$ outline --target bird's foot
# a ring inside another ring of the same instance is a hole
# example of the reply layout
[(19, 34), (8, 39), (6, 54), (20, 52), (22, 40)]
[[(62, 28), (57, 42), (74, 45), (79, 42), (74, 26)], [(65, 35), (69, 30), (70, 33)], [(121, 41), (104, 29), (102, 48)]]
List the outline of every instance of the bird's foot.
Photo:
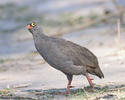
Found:
[(73, 87), (75, 86), (69, 86), (66, 90), (65, 92), (60, 92), (56, 94), (59, 95), (66, 95), (71, 94), (70, 90), (68, 89)]
[(65, 95), (65, 92), (58, 92), (60, 93), (56, 93), (56, 95)]
[(69, 86), (69, 88), (72, 88), (76, 86), (74, 86)]
[(55, 95), (66, 95), (71, 94), (71, 93), (67, 91), (65, 92), (60, 92)]
[(93, 88), (89, 88), (88, 91), (89, 92), (93, 92), (94, 91)]
[(91, 78), (90, 80), (95, 80)]

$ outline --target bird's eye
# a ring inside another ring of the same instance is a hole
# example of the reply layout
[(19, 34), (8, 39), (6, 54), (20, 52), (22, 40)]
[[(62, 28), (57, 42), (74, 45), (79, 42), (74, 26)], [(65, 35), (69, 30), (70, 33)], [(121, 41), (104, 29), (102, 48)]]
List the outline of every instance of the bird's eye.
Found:
[(33, 23), (30, 25), (34, 27), (35, 25), (35, 23)]

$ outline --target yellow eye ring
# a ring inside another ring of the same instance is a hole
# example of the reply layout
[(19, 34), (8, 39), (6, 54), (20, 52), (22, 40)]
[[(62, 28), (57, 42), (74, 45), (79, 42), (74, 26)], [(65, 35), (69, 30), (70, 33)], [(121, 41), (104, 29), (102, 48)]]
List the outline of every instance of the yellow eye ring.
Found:
[(32, 23), (31, 26), (35, 26), (35, 23)]

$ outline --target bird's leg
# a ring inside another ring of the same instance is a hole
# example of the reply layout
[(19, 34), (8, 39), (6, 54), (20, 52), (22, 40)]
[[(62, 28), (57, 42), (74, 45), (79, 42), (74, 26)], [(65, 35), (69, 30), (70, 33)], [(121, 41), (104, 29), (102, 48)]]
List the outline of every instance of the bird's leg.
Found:
[(69, 94), (71, 92), (69, 91), (72, 86), (71, 85), (72, 80), (73, 76), (74, 75), (66, 74), (68, 80), (67, 89), (66, 87), (66, 92), (64, 93)]
[(57, 95), (63, 95), (71, 93), (70, 92), (70, 88), (72, 87), (71, 84), (73, 76), (73, 75), (68, 74), (64, 73), (67, 77), (68, 81), (67, 87), (65, 92), (57, 93)]
[(70, 90), (71, 86), (72, 79), (68, 81), (68, 84), (66, 90), (66, 94), (69, 94), (70, 93), (69, 88)]
[(86, 73), (86, 77), (92, 89), (94, 87), (92, 82), (92, 78), (91, 80), (88, 74), (88, 73)]
[(71, 88), (71, 84), (72, 80), (73, 79), (69, 80), (68, 81), (67, 87), (65, 92), (62, 92), (56, 94), (58, 95), (65, 95), (70, 93), (70, 90), (69, 89)]

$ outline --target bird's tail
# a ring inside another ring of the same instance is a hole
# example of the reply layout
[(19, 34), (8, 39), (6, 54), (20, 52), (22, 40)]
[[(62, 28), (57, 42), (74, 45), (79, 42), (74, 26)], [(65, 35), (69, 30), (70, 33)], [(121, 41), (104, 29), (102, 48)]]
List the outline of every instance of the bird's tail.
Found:
[(100, 78), (104, 78), (104, 75), (99, 67), (96, 69), (95, 70), (96, 75)]

